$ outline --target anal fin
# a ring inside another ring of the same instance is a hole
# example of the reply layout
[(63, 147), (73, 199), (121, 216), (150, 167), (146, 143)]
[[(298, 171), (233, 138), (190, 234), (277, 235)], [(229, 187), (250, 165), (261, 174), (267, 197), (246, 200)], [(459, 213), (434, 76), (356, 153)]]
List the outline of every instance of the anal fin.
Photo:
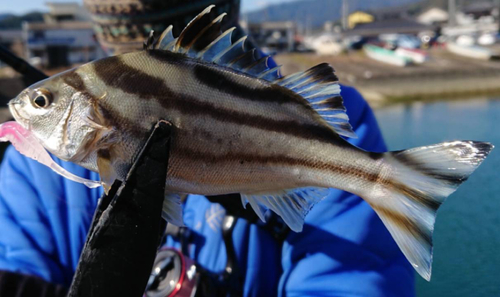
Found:
[(305, 217), (315, 204), (316, 204), (329, 194), (329, 189), (325, 188), (301, 188), (299, 189), (285, 190), (279, 193), (263, 194), (247, 194), (241, 193), (242, 201), (244, 205), (247, 201), (252, 207), (260, 219), (264, 221), (264, 216), (263, 207), (271, 210), (278, 214), (293, 231), (297, 232), (301, 232), (303, 227)]

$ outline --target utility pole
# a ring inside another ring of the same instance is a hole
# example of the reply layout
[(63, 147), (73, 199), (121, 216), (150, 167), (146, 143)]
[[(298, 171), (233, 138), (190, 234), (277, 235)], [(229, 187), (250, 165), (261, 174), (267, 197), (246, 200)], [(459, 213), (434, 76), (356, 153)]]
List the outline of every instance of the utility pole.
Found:
[(499, 34), (500, 32), (500, 0), (495, 0), (496, 14), (496, 20), (498, 27), (499, 32), (498, 30)]
[(456, 0), (448, 0), (448, 6), (449, 20), (448, 25), (451, 26), (455, 26), (456, 24)]
[(342, 0), (342, 27), (344, 31), (348, 29), (348, 0)]
[(312, 34), (312, 29), (311, 18), (309, 14), (308, 14), (306, 18), (305, 32), (305, 36), (311, 36)]

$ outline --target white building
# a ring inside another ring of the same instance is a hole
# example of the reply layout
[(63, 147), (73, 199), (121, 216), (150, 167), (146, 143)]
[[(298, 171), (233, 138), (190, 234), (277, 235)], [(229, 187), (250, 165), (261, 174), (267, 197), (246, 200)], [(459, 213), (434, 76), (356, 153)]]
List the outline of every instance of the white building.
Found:
[(43, 16), (46, 23), (55, 23), (65, 21), (90, 21), (90, 15), (85, 8), (80, 5), (76, 2), (47, 2), (46, 4), (49, 9), (49, 13)]
[(61, 67), (70, 66), (73, 64), (88, 62), (103, 57), (104, 53), (100, 48), (96, 40), (92, 24), (88, 19), (88, 14), (76, 3), (47, 3), (50, 12), (44, 16), (44, 22), (23, 24), (23, 36), (26, 47), (26, 54), (27, 58), (39, 57), (43, 66), (48, 67)]
[(429, 9), (417, 16), (417, 21), (420, 23), (429, 25), (436, 24), (440, 24), (448, 22), (449, 16), (448, 12), (442, 9), (434, 7)]

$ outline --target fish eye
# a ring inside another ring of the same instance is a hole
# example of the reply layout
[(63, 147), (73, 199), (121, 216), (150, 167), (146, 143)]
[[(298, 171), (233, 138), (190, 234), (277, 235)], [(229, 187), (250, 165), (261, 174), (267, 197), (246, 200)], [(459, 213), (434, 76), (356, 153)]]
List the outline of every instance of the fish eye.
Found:
[(47, 108), (52, 102), (52, 95), (49, 90), (43, 89), (37, 89), (33, 94), (32, 99), (32, 103), (35, 107), (40, 108)]

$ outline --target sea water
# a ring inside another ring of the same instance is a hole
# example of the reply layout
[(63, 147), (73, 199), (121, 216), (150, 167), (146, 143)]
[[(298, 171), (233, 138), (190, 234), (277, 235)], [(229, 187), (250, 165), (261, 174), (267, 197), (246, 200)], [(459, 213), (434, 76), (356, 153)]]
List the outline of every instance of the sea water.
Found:
[(482, 98), (460, 101), (444, 101), (428, 103), (417, 102), (412, 104), (392, 106), (380, 109), (375, 112), (385, 139), (390, 150), (397, 150), (454, 140), (476, 140), (492, 142), (496, 147), (490, 155), (476, 171), (439, 209), (434, 232), (434, 256), (432, 278), (430, 283), (417, 276), (417, 296), (500, 296), (500, 98)]

